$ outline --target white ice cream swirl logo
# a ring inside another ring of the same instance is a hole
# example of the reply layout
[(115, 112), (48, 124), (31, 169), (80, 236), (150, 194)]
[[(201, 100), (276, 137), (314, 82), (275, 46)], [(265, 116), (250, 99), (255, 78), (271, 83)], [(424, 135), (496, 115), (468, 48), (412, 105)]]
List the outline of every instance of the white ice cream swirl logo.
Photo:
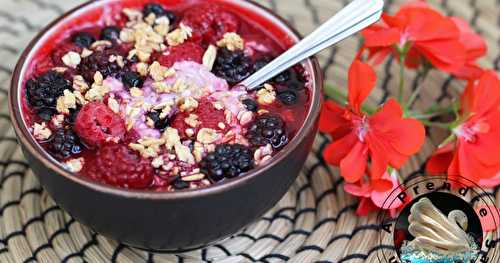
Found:
[(477, 245), (474, 241), (473, 237), (467, 234), (468, 222), (467, 214), (460, 210), (453, 210), (447, 216), (434, 206), (432, 202), (427, 198), (422, 198), (412, 206), (410, 215), (408, 219), (410, 225), (408, 230), (414, 239), (410, 241), (405, 241), (401, 250), (401, 258), (403, 262), (421, 263), (430, 262), (469, 262), (477, 257), (479, 250)]

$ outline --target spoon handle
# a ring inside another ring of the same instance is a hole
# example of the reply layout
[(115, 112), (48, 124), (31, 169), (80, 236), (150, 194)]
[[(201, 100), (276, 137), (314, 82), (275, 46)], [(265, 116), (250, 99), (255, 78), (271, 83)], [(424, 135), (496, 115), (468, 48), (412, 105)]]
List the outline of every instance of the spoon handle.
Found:
[(321, 51), (339, 42), (372, 24), (379, 20), (381, 16), (384, 4), (384, 0), (355, 0), (341, 10), (334, 16), (305, 38), (288, 50), (239, 84), (247, 88), (247, 90), (253, 90), (265, 82), (289, 68)]

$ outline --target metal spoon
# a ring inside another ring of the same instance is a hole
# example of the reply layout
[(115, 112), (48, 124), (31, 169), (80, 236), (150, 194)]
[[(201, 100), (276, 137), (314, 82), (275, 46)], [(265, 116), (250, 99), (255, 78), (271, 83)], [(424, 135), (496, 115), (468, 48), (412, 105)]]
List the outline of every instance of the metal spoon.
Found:
[(378, 21), (381, 16), (384, 4), (384, 0), (354, 0), (312, 33), (288, 50), (255, 73), (250, 76), (238, 85), (246, 87), (248, 91), (255, 89), (268, 80), (274, 77), (289, 68), (323, 50), (339, 42)]

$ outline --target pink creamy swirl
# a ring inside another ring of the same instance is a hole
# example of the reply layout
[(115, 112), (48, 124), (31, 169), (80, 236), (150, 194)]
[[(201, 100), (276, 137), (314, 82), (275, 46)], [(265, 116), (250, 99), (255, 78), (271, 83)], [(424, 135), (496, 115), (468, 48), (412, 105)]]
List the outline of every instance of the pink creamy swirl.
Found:
[[(152, 105), (157, 105), (165, 103), (174, 102), (179, 98), (193, 97), (196, 99), (206, 96), (216, 101), (218, 101), (235, 116), (241, 111), (245, 109), (243, 104), (240, 101), (240, 97), (248, 95), (246, 91), (240, 88), (230, 89), (227, 82), (223, 79), (216, 76), (212, 73), (204, 66), (195, 62), (186, 62), (178, 62), (174, 64), (175, 75), (164, 80), (165, 84), (172, 86), (180, 80), (189, 85), (197, 87), (202, 90), (187, 89), (179, 93), (157, 93), (152, 86), (153, 82), (150, 78), (146, 81), (142, 89), (143, 97), (138, 98), (132, 97), (130, 93), (119, 80), (110, 77), (106, 79), (104, 83), (111, 88), (111, 92), (120, 103), (120, 113), (123, 118), (127, 120), (127, 105), (133, 105), (143, 102)], [(157, 138), (161, 137), (161, 133), (158, 129), (151, 128), (145, 123), (147, 111), (141, 108), (139, 112), (134, 117), (135, 123), (133, 127), (140, 137)], [(177, 107), (173, 106), (170, 115), (174, 114), (178, 111)], [(235, 122), (230, 124), (238, 124)]]

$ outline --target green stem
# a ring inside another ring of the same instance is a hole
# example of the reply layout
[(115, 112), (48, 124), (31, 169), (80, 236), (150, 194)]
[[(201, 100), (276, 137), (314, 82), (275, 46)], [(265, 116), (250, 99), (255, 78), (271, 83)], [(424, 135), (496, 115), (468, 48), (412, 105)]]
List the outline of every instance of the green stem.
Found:
[(452, 134), (444, 140), (440, 145), (440, 147), (444, 146), (456, 140), (456, 138), (455, 134)]
[(425, 126), (439, 128), (449, 130), (454, 123), (455, 122), (450, 123), (446, 123), (434, 122), (424, 119), (420, 119), (420, 120)]
[(416, 89), (414, 90), (405, 106), (406, 109), (410, 109), (414, 103), (421, 91), (424, 86), (423, 84), (425, 81), (430, 70), (430, 67), (424, 66), (423, 72), (421, 74), (421, 79), (418, 84)]
[(400, 52), (399, 58), (400, 66), (399, 64), (400, 70), (400, 79), (398, 93), (398, 101), (401, 105), (403, 103), (404, 97), (405, 78), (405, 73), (404, 60), (405, 54), (404, 56), (403, 52)]
[(332, 99), (338, 103), (344, 106), (347, 100), (347, 95), (338, 89), (331, 85), (326, 85), (324, 89), (324, 92), (327, 97)]
[(455, 111), (454, 106), (446, 107), (433, 106), (427, 110), (422, 113), (409, 111), (407, 117), (416, 118), (414, 119), (423, 120), (427, 120), (445, 114), (454, 113)]

